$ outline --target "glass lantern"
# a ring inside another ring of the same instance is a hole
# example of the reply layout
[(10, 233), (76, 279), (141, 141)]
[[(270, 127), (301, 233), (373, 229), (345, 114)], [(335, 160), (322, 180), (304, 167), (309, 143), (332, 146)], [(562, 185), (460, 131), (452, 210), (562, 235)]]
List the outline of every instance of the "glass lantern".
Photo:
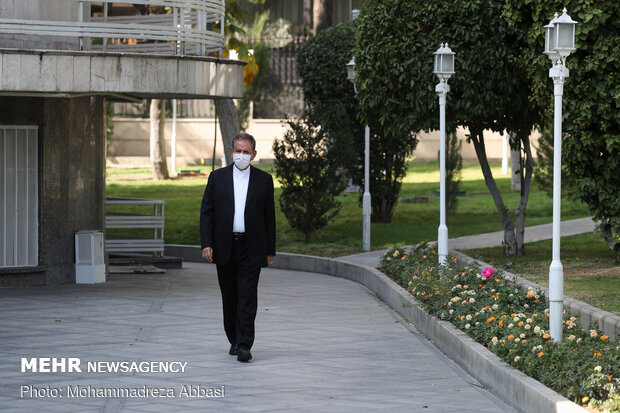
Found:
[(559, 55), (554, 48), (555, 34), (555, 28), (554, 24), (558, 17), (558, 13), (555, 13), (554, 18), (548, 25), (544, 26), (545, 30), (545, 44), (543, 53), (547, 55), (552, 62), (559, 60)]
[(347, 79), (352, 82), (356, 81), (355, 80), (355, 62), (353, 57), (351, 60), (351, 61), (346, 64), (347, 72)]
[(357, 91), (355, 81), (355, 64), (354, 57), (352, 57), (352, 59), (346, 64), (347, 72), (347, 78), (349, 81), (353, 83), (354, 89), (357, 94)]
[(441, 44), (441, 46), (435, 53), (434, 73), (441, 79), (449, 79), (454, 72), (454, 57), (455, 53), (449, 48), (447, 43), (445, 44)]
[(566, 9), (564, 7), (562, 15), (554, 20), (554, 49), (560, 56), (565, 57), (571, 54), (575, 49), (575, 26), (577, 22), (572, 20), (568, 14)]

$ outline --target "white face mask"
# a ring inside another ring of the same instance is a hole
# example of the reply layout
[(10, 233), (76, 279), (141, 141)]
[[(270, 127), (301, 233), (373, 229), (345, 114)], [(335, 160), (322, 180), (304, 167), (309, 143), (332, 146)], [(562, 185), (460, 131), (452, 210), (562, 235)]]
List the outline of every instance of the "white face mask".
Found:
[(250, 164), (251, 159), (251, 155), (241, 154), (237, 153), (233, 153), (233, 161), (237, 168), (241, 170), (243, 170), (247, 168)]

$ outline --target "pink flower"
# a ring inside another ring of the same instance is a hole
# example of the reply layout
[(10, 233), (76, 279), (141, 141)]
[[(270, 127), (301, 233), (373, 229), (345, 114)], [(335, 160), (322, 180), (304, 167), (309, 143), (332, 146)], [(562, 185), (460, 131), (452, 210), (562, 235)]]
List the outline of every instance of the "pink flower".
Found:
[(495, 273), (492, 267), (486, 267), (482, 272), (482, 274), (483, 278), (487, 280), (491, 278), (494, 274)]

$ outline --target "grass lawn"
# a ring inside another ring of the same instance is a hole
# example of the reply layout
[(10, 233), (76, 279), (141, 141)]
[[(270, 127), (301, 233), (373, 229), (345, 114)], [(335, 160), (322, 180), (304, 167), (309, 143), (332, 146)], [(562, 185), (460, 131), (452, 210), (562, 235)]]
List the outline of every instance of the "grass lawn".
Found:
[[(151, 174), (149, 168), (107, 168), (107, 196), (133, 197), (162, 200), (166, 202), (166, 223), (165, 238), (167, 243), (200, 244), (198, 224), (200, 204), (207, 176), (195, 177), (156, 182), (150, 180)], [(362, 210), (357, 193), (338, 196), (343, 205), (339, 215), (308, 244), (304, 243), (302, 234), (292, 229), (279, 208), (280, 184), (274, 179), (276, 189), (277, 247), (278, 251), (301, 253), (332, 257), (361, 252), (362, 244)], [(372, 249), (381, 249), (401, 245), (409, 245), (424, 240), (436, 240), (439, 220), (439, 196), (430, 196), (429, 203), (410, 203), (398, 202), (391, 224), (371, 224)], [(502, 230), (501, 222), (486, 186), (478, 164), (464, 165), (462, 186), (467, 195), (459, 197), (458, 211), (448, 222), (450, 237), (455, 237)], [(437, 162), (412, 162), (403, 183), (400, 199), (431, 195), (439, 186), (439, 174)], [(535, 225), (551, 222), (553, 200), (534, 185), (528, 204), (526, 225)], [(510, 212), (518, 205), (519, 193), (510, 191), (510, 178), (501, 175), (501, 167), (499, 162), (492, 164), (493, 173)], [(562, 200), (562, 219), (569, 219), (587, 216), (587, 207), (579, 202), (567, 198)], [(206, 173), (211, 167), (193, 167), (188, 168)], [(262, 169), (273, 173), (273, 165), (258, 165)]]
[[(165, 181), (152, 181), (150, 168), (107, 168), (107, 195), (165, 200), (166, 229), (165, 236), (166, 243), (199, 245), (199, 210), (209, 167), (192, 167), (204, 175)], [(562, 261), (565, 273), (565, 294), (620, 315), (620, 269), (606, 245), (593, 233), (562, 239)], [(429, 196), (429, 203), (398, 203), (391, 224), (371, 224), (372, 250), (413, 244), (436, 239), (439, 220), (439, 196), (430, 196), (439, 186), (439, 174), (437, 162), (415, 162), (410, 165), (402, 186), (400, 199)], [(333, 257), (361, 252), (362, 244), (362, 211), (357, 193), (337, 197), (343, 203), (339, 215), (308, 244), (304, 243), (302, 234), (292, 229), (279, 208), (280, 184), (274, 179), (275, 186), (278, 251)], [(478, 164), (464, 165), (462, 186), (466, 194), (460, 197), (457, 213), (448, 222), (450, 238), (502, 230), (501, 222), (486, 186)], [(526, 256), (505, 258), (500, 247), (464, 252), (503, 269), (507, 261), (513, 262), (513, 271), (530, 280), (546, 286), (551, 254), (551, 240), (526, 245)], [(552, 199), (533, 184), (527, 208), (526, 225), (530, 226), (552, 222)], [(519, 193), (510, 191), (510, 178), (502, 176), (500, 163), (492, 163), (492, 170), (509, 211), (513, 212), (519, 202)], [(567, 220), (587, 216), (587, 207), (578, 201), (562, 198), (562, 219)], [(262, 169), (273, 174), (273, 165), (258, 165)]]
[[(590, 233), (568, 237), (562, 237), (561, 242), (561, 260), (564, 270), (564, 294), (616, 314), (620, 315), (620, 266), (615, 262), (614, 258), (606, 244), (600, 241), (598, 234)], [(501, 247), (469, 250), (463, 250), (465, 254), (500, 268), (505, 268), (506, 262), (512, 262), (513, 272), (529, 280), (548, 287), (548, 275), (551, 258), (552, 241), (548, 240), (527, 244), (526, 249), (526, 255), (518, 257), (505, 257)]]

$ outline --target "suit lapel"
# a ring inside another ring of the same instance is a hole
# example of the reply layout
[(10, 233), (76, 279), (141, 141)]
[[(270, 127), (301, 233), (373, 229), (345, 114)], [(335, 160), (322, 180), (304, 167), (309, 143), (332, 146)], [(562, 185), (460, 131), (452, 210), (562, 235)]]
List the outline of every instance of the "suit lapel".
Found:
[(231, 165), (227, 167), (225, 179), (228, 190), (226, 191), (229, 195), (230, 204), (232, 205), (232, 211), (234, 211), (234, 194), (233, 173), (233, 169), (234, 165)]
[(250, 204), (252, 196), (254, 195), (256, 185), (254, 181), (255, 181), (257, 177), (256, 170), (253, 166), (250, 166), (250, 175), (248, 185), (248, 190), (246, 200), (245, 209), (244, 214), (248, 209), (248, 205)]

